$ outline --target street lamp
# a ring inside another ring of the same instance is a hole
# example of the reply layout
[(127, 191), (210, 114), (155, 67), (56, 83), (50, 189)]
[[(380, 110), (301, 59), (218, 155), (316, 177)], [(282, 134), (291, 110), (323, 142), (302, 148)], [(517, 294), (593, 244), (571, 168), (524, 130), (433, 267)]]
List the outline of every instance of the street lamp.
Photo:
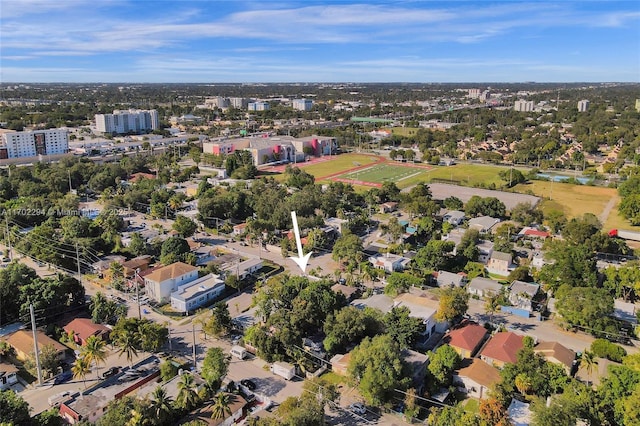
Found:
[(134, 278), (136, 286), (136, 301), (138, 308), (139, 319), (141, 319), (141, 308), (140, 304), (139, 287), (139, 283), (138, 279), (139, 275), (139, 268), (136, 268), (134, 274)]

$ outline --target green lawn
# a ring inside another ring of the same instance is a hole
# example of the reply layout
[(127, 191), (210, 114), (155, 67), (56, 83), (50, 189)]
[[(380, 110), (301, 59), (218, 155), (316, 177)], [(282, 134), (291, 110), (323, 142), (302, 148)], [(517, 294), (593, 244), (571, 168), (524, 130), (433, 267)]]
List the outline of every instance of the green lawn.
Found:
[(386, 163), (382, 164), (377, 164), (363, 169), (357, 170), (341, 175), (340, 178), (351, 180), (358, 180), (366, 182), (380, 183), (389, 182), (394, 182), (398, 183), (415, 176), (426, 175), (426, 171), (418, 168), (407, 167), (403, 166)]
[(372, 164), (378, 161), (378, 157), (371, 155), (349, 153), (336, 156), (327, 161), (310, 165), (306, 165), (298, 163), (297, 166), (301, 168), (308, 173), (316, 177), (316, 180), (321, 180), (325, 177), (347, 171), (356, 167)]
[(487, 187), (493, 183), (498, 190), (505, 182), (499, 178), (498, 174), (501, 170), (508, 169), (504, 167), (489, 165), (467, 164), (457, 164), (453, 166), (443, 167), (435, 167), (428, 173), (429, 181), (432, 179), (445, 179), (458, 181), (465, 185), (471, 186), (483, 184)]

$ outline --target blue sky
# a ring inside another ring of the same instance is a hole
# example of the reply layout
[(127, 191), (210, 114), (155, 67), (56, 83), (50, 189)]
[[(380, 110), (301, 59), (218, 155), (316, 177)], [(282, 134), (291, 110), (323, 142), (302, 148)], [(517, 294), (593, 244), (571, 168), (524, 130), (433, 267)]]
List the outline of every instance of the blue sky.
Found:
[(611, 81), (640, 82), (640, 1), (479, 2), (410, 0), (353, 2), (341, 1), (255, 1), (67, 0), (0, 0), (0, 81), (5, 82), (447, 82), (596, 82)]

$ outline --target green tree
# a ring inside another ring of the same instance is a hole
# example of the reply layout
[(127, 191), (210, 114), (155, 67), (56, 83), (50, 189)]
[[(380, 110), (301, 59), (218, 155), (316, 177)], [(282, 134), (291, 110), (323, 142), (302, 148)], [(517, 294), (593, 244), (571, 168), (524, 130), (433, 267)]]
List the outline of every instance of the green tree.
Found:
[(214, 419), (223, 419), (227, 416), (231, 416), (232, 412), (230, 407), (236, 398), (233, 394), (228, 393), (224, 392), (219, 392), (216, 396), (214, 402), (212, 406), (212, 413), (211, 417)]
[(357, 235), (349, 233), (345, 233), (336, 240), (333, 247), (332, 256), (333, 260), (342, 264), (348, 268), (355, 269), (362, 260), (363, 256), (362, 250), (363, 250), (362, 242)]
[(177, 385), (178, 390), (178, 394), (176, 398), (176, 402), (178, 406), (186, 410), (191, 410), (197, 405), (199, 401), (199, 397), (196, 390), (196, 386), (194, 378), (192, 374), (187, 372), (182, 375)]
[(562, 316), (563, 320), (570, 326), (580, 326), (587, 327), (594, 332), (601, 332), (615, 326), (610, 318), (614, 310), (613, 301), (613, 297), (604, 289), (589, 287), (576, 287), (570, 288), (566, 283), (559, 288), (557, 295), (558, 311)]
[(429, 240), (425, 247), (420, 248), (414, 257), (411, 264), (413, 269), (424, 274), (425, 272), (432, 271), (447, 270), (452, 260), (452, 253), (455, 248), (455, 244), (451, 241)]
[(168, 423), (172, 419), (174, 410), (172, 405), (173, 401), (162, 386), (157, 386), (152, 393), (149, 409), (154, 419), (156, 419), (157, 424), (163, 425)]
[(381, 315), (377, 312), (370, 309), (361, 310), (352, 306), (347, 306), (329, 315), (324, 325), (325, 339), (323, 343), (325, 349), (331, 353), (337, 353), (345, 350), (348, 346), (359, 343), (365, 336), (372, 337), (382, 331)]
[[(480, 426), (480, 422), (473, 413), (465, 412), (464, 408), (460, 404), (455, 406), (445, 406), (442, 408), (431, 408), (427, 421), (428, 426)], [(504, 423), (499, 426), (506, 426), (510, 423)], [(487, 423), (487, 425), (494, 425), (493, 423)]]
[(218, 347), (214, 347), (208, 349), (202, 365), (202, 377), (209, 382), (216, 383), (220, 383), (228, 371), (229, 361), (226, 356), (226, 355), (222, 349)]
[(191, 219), (181, 215), (177, 215), (173, 224), (172, 227), (182, 238), (186, 238), (190, 237), (194, 234), (197, 229), (197, 224)]
[(178, 374), (178, 368), (172, 361), (167, 359), (161, 364), (160, 369), (160, 374), (163, 381), (167, 381), (174, 377)]
[(458, 353), (449, 345), (446, 344), (441, 346), (434, 352), (430, 354), (430, 361), (428, 367), (429, 371), (439, 387), (447, 387), (451, 384), (453, 371), (459, 367), (461, 359)]
[(404, 306), (400, 307), (393, 307), (383, 318), (386, 333), (391, 336), (401, 349), (406, 349), (411, 347), (415, 342), (424, 328), (422, 321), (420, 318), (411, 317), (409, 308)]
[(421, 287), (425, 280), (414, 276), (408, 273), (402, 272), (394, 272), (387, 278), (387, 284), (384, 290), (385, 294), (395, 297), (399, 294), (406, 292), (412, 287)]
[(508, 170), (501, 170), (499, 173), (499, 177), (506, 182), (506, 187), (510, 188), (518, 184), (526, 182), (527, 179), (521, 171), (512, 167)]
[(81, 356), (75, 360), (72, 366), (71, 370), (74, 378), (78, 378), (82, 379), (84, 383), (86, 389), (86, 376), (90, 373), (91, 369), (91, 364), (86, 358)]
[(581, 355), (580, 364), (579, 368), (585, 370), (589, 379), (591, 379), (591, 376), (594, 370), (597, 368), (598, 362), (595, 356), (592, 352), (586, 351)]
[(184, 238), (174, 237), (170, 237), (164, 241), (161, 247), (161, 253), (160, 260), (164, 265), (168, 265), (185, 259), (185, 255), (191, 251), (187, 242)]
[(387, 400), (393, 390), (399, 386), (402, 380), (402, 362), (400, 356), (400, 349), (397, 343), (388, 335), (380, 335), (372, 339), (365, 337), (360, 344), (352, 351), (348, 371), (349, 377), (356, 382), (362, 395), (369, 404), (378, 405)]
[(81, 349), (81, 356), (85, 358), (89, 365), (94, 364), (96, 367), (96, 375), (98, 375), (98, 365), (106, 362), (107, 355), (106, 352), (106, 342), (102, 338), (94, 336), (89, 336), (86, 341), (84, 346)]
[(439, 308), (436, 314), (436, 319), (439, 321), (445, 321), (450, 322), (466, 313), (468, 309), (468, 305), (469, 295), (464, 288), (458, 287), (446, 287), (441, 290), (439, 304)]
[(5, 390), (0, 390), (0, 416), (0, 424), (9, 426), (16, 425), (31, 425), (30, 409), (29, 404), (20, 396), (10, 389)]

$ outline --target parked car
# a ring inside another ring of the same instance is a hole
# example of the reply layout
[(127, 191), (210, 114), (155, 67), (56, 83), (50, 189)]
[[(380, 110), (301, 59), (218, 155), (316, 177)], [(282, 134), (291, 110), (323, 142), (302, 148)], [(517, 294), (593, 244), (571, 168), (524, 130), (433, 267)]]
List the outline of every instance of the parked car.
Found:
[(242, 379), (240, 382), (241, 385), (246, 387), (247, 388), (251, 391), (253, 391), (255, 390), (257, 386), (256, 385), (252, 380), (246, 379)]
[(366, 413), (366, 408), (363, 403), (357, 402), (350, 405), (349, 406), (349, 410), (357, 414), (362, 415)]
[(112, 376), (116, 374), (120, 371), (119, 367), (111, 367), (102, 374), (102, 378), (105, 379)]
[(73, 375), (74, 374), (70, 371), (65, 371), (54, 378), (54, 384), (60, 384), (65, 382), (71, 379)]

